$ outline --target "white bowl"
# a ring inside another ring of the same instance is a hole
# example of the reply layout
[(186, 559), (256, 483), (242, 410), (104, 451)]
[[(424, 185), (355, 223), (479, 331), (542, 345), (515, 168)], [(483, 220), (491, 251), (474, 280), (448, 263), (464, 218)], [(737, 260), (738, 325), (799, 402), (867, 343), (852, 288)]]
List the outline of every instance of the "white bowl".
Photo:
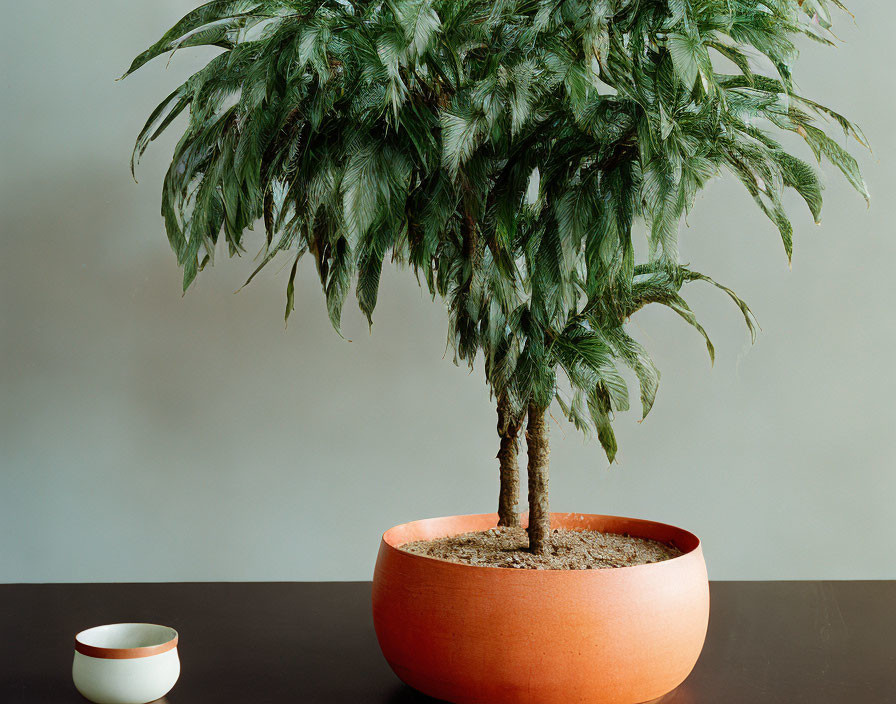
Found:
[(146, 704), (162, 697), (168, 693), (178, 679), (180, 666), (177, 650), (178, 634), (174, 629), (160, 625), (139, 623), (122, 623), (94, 627), (77, 634), (72, 672), (75, 686), (84, 697), (96, 704)]

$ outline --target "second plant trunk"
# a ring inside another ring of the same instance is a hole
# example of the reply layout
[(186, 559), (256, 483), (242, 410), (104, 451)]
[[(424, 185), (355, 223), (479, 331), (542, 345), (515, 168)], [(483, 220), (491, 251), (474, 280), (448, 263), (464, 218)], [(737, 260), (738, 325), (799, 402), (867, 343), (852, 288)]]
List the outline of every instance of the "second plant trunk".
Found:
[(498, 420), (497, 429), (500, 439), (500, 447), (497, 457), (499, 461), (500, 485), (498, 513), (499, 518), (498, 525), (508, 527), (516, 527), (520, 525), (517, 507), (519, 492), (519, 474), (517, 458), (518, 452), (518, 436), (522, 420), (514, 416), (510, 402), (506, 395), (502, 395), (498, 400), (497, 409)]
[(545, 420), (546, 409), (530, 404), (528, 410), (528, 419), (526, 435), (528, 454), (528, 489), (529, 519), (528, 531), (530, 552), (537, 554), (548, 554), (550, 547), (550, 518), (548, 494), (549, 459), (550, 452), (547, 426)]

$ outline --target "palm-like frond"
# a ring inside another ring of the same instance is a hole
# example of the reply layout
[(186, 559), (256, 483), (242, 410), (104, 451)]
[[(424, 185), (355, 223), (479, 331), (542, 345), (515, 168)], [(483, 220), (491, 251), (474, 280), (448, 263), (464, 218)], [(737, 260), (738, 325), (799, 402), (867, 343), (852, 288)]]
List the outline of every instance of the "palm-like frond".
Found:
[[(314, 258), (331, 320), (336, 328), (353, 282), (360, 308), (371, 320), (385, 258), (410, 266), (432, 294), (444, 298), (450, 313), (449, 337), (458, 358), (471, 364), (482, 354), (489, 384), (518, 410), (534, 399), (544, 406), (555, 396), (577, 427), (595, 430), (610, 459), (617, 452), (611, 417), (629, 404), (619, 365), (633, 369), (641, 388), (642, 412), (651, 410), (660, 376), (644, 349), (624, 331), (627, 317), (649, 302), (669, 306), (710, 340), (679, 292), (687, 281), (714, 281), (679, 265), (679, 223), (706, 182), (724, 170), (733, 173), (778, 231), (788, 257), (793, 255), (793, 229), (783, 206), (785, 189), (795, 189), (818, 221), (823, 194), (816, 168), (782, 146), (774, 133), (790, 132), (804, 138), (814, 159), (830, 161), (865, 198), (869, 197), (855, 158), (825, 131), (830, 124), (863, 145), (863, 132), (841, 114), (795, 92), (792, 76), (798, 37), (833, 44), (831, 0), (670, 0), (661, 3), (624, 0), (390, 0), (374, 3), (333, 0), (216, 0), (193, 10), (132, 63), (128, 74), (161, 55), (189, 46), (214, 45), (224, 51), (169, 95), (150, 116), (135, 145), (134, 160), (184, 111), (189, 118), (162, 187), (162, 214), (187, 287), (213, 255), (222, 232), (231, 255), (244, 251), (243, 232), (263, 220), (267, 241), (258, 271), (282, 253), (294, 260), (287, 286), (287, 317), (294, 306), (296, 263), (306, 253)], [(650, 259), (637, 264), (632, 234), (637, 221), (647, 225)], [(753, 333), (753, 316), (732, 290), (719, 287), (736, 302)], [(558, 390), (558, 371), (570, 383), (568, 396)]]

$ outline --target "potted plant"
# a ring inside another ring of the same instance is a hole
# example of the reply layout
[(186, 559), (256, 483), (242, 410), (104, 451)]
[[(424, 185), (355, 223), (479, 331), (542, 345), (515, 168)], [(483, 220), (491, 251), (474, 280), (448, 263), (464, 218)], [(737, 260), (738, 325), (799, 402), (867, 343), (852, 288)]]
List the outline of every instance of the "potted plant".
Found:
[[(621, 366), (634, 370), (645, 416), (657, 395), (659, 372), (625, 326), (631, 315), (651, 302), (669, 306), (711, 343), (680, 292), (687, 282), (702, 281), (718, 286), (736, 303), (753, 332), (751, 311), (731, 290), (680, 263), (677, 251), (679, 223), (703, 185), (722, 171), (736, 176), (780, 233), (789, 260), (793, 233), (783, 206), (783, 191), (794, 188), (818, 222), (823, 191), (815, 168), (790, 152), (774, 133), (804, 140), (817, 160), (828, 159), (868, 198), (856, 160), (824, 130), (831, 123), (862, 144), (862, 133), (843, 116), (798, 93), (791, 75), (799, 35), (832, 44), (830, 0), (383, 0), (216, 0), (193, 10), (133, 62), (128, 74), (159, 55), (189, 46), (217, 46), (224, 50), (161, 102), (138, 137), (134, 159), (185, 110), (189, 117), (164, 181), (161, 210), (187, 289), (224, 239), (231, 256), (245, 250), (244, 231), (264, 221), (264, 256), (250, 278), (278, 255), (291, 258), (285, 316), (294, 308), (294, 280), (301, 257), (313, 257), (335, 329), (353, 282), (359, 307), (371, 322), (385, 259), (407, 267), (448, 307), (450, 340), (459, 362), (482, 363), (498, 416), (500, 487), (498, 514), (430, 519), (394, 527), (383, 536), (374, 579), (374, 619), (382, 650), (399, 677), (428, 694), (455, 702), (641, 702), (660, 696), (684, 681), (702, 649), (708, 615), (708, 584), (699, 540), (687, 531), (653, 522), (585, 514), (551, 514), (548, 505), (548, 408), (555, 402), (577, 429), (595, 434), (612, 463), (617, 450), (611, 420), (630, 405)], [(563, 569), (602, 566), (576, 552), (578, 544), (589, 555), (607, 540), (639, 541), (668, 553), (606, 569)], [(525, 427), (529, 512), (518, 514), (518, 444)], [(497, 568), (457, 546), (476, 543), (508, 569)], [(642, 230), (649, 254), (638, 262), (634, 242)]]

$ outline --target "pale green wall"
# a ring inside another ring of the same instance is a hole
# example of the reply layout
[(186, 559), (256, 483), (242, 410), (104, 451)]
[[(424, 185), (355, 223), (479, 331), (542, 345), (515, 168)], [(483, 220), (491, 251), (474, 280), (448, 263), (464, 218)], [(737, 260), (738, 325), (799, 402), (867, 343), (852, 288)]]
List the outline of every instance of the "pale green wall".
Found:
[[(189, 0), (6, 3), (0, 50), (0, 237), (0, 581), (215, 580), (365, 579), (370, 577), (380, 530), (415, 517), (493, 510), (496, 494), (494, 414), (480, 377), (443, 360), (446, 316), (406, 274), (386, 275), (372, 336), (355, 310), (346, 314), (346, 342), (331, 332), (311, 267), (302, 270), (294, 318), (283, 328), (285, 272), (273, 268), (236, 296), (251, 263), (220, 261), (184, 299), (158, 213), (159, 188), (170, 137), (150, 151), (136, 186), (126, 170), (129, 147), (146, 114), (200, 59), (184, 49), (166, 72), (163, 59), (122, 83), (112, 81), (134, 55), (191, 6)], [(841, 107), (865, 126), (876, 151), (862, 160), (875, 200), (871, 210), (831, 173), (823, 226), (818, 229), (794, 198), (796, 254), (790, 273), (778, 237), (737, 185), (720, 181), (700, 199), (683, 236), (683, 260), (733, 286), (753, 305), (764, 331), (750, 350), (736, 312), (723, 297), (696, 287), (691, 298), (718, 344), (717, 366), (711, 370), (700, 340), (667, 310), (639, 313), (633, 325), (665, 373), (657, 406), (642, 426), (632, 414), (620, 422), (621, 462), (612, 469), (567, 426), (552, 425), (552, 504), (555, 509), (635, 515), (681, 524), (703, 536), (713, 578), (894, 578), (896, 480), (894, 326), (894, 78), (888, 55), (896, 12), (891, 4), (854, 0), (858, 28), (846, 18), (837, 30), (847, 43), (836, 52), (808, 46), (799, 76), (805, 92)]]

